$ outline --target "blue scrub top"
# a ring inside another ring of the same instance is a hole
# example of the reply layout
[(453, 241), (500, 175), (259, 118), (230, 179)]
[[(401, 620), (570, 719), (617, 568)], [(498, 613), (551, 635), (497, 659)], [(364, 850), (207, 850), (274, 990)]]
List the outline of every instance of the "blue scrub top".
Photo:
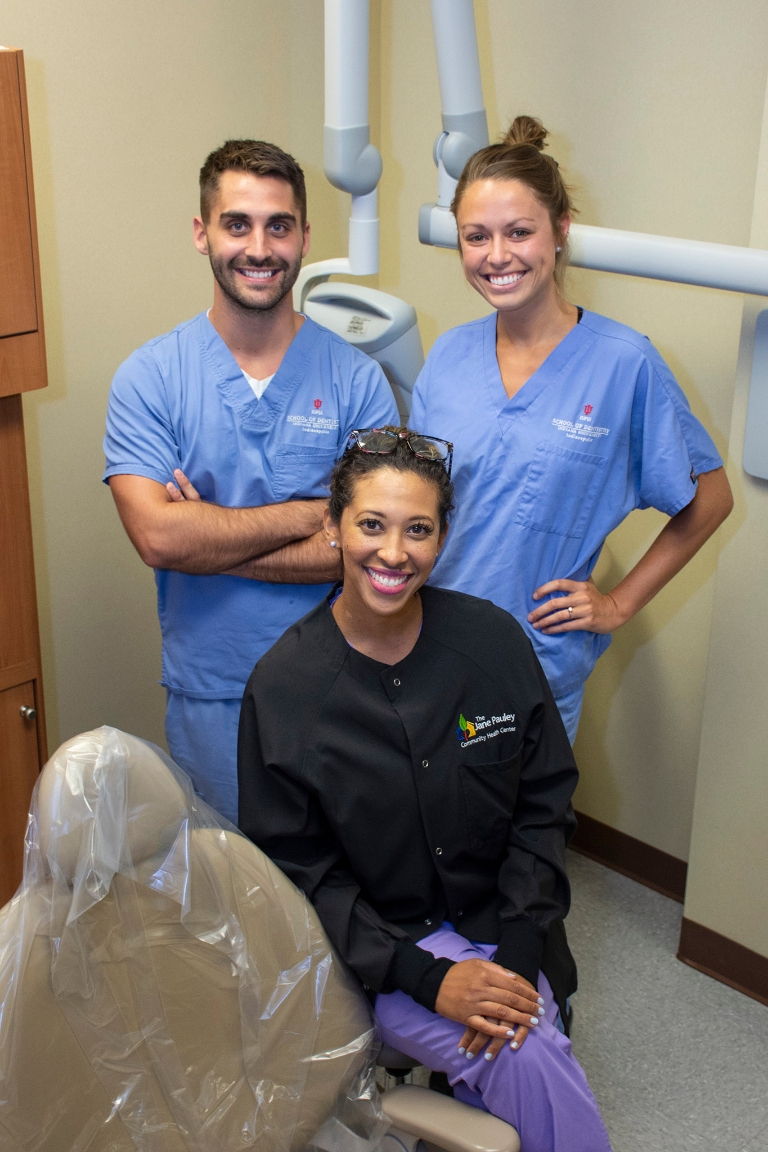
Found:
[(454, 442), (454, 479), (457, 509), (430, 583), (487, 598), (514, 615), (529, 635), (556, 697), (582, 686), (611, 637), (582, 630), (547, 636), (536, 631), (527, 623), (535, 589), (553, 578), (586, 580), (594, 568), (607, 535), (635, 508), (654, 507), (672, 517), (690, 502), (696, 492), (696, 475), (721, 467), (722, 460), (664, 361), (645, 336), (602, 316), (584, 310), (583, 317), (511, 400), (505, 393), (496, 357), (496, 313), (447, 332), (435, 344), (416, 383), (410, 425), (416, 429)]
[[(231, 353), (204, 313), (136, 350), (116, 372), (110, 393), (104, 449), (107, 463), (104, 480), (123, 473), (146, 477), (163, 484), (173, 479), (173, 468), (181, 468), (205, 500), (229, 507), (246, 507), (327, 495), (329, 473), (352, 429), (399, 422), (394, 397), (379, 365), (331, 332), (306, 318), (262, 398), (258, 401)], [(173, 692), (200, 699), (240, 698), (255, 663), (283, 632), (327, 594), (331, 586), (265, 583), (228, 575), (194, 575), (156, 569), (159, 616), (163, 638), (162, 683)]]

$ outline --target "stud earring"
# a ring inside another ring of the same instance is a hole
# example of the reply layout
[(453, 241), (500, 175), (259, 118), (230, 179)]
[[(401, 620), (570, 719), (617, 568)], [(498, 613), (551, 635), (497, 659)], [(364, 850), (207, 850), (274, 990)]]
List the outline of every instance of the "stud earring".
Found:
[(329, 541), (330, 547), (335, 548), (337, 547), (337, 543), (334, 539)]
[(556, 248), (556, 253), (558, 253), (562, 251), (562, 247), (558, 246)]

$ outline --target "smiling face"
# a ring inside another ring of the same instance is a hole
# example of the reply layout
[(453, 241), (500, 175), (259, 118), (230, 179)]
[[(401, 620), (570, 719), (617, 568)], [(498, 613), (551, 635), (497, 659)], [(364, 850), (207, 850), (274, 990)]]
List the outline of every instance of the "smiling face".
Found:
[(326, 532), (341, 548), (344, 566), (344, 598), (346, 608), (371, 612), (378, 616), (393, 616), (403, 610), (431, 573), (445, 534), (440, 528), (437, 486), (412, 471), (402, 471), (385, 466), (360, 477), (355, 483), (351, 501), (344, 510), (339, 524), (333, 524), (326, 511)]
[(230, 301), (248, 310), (267, 311), (276, 307), (289, 293), (299, 275), (302, 259), (309, 249), (309, 225), (302, 223), (290, 183), (280, 178), (255, 176), (249, 173), (229, 170), (221, 174), (217, 191), (211, 199), (208, 221), (198, 217), (194, 220), (194, 240), (199, 252), (208, 255), (218, 287)]
[(467, 280), (495, 309), (502, 312), (534, 307), (557, 298), (557, 288), (554, 278), (556, 247), (562, 243), (570, 225), (570, 216), (564, 216), (559, 222), (561, 236), (556, 234), (547, 210), (528, 185), (518, 180), (499, 180), (485, 179), (476, 181), (468, 186), (459, 204), (457, 218), (462, 262)]

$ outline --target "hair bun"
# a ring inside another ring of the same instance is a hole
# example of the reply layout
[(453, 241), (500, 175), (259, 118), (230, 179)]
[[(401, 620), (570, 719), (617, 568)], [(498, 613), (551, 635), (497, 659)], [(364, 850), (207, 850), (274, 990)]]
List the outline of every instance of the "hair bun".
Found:
[(525, 115), (515, 117), (505, 136), (503, 143), (508, 146), (523, 145), (521, 144), (531, 145), (541, 152), (544, 148), (548, 132), (537, 118)]

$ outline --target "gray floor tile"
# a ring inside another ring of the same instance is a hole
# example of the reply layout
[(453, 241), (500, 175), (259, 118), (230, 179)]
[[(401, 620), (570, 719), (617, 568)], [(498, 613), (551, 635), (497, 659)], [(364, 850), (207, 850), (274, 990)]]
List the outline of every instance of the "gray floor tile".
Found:
[(682, 910), (679, 904), (571, 852), (568, 865), (573, 887), (573, 908), (568, 920), (569, 939), (580, 970), (580, 990), (574, 1000), (574, 1046), (602, 1110), (616, 1152), (672, 1152), (716, 1148), (768, 1152), (768, 1008), (675, 960)]

